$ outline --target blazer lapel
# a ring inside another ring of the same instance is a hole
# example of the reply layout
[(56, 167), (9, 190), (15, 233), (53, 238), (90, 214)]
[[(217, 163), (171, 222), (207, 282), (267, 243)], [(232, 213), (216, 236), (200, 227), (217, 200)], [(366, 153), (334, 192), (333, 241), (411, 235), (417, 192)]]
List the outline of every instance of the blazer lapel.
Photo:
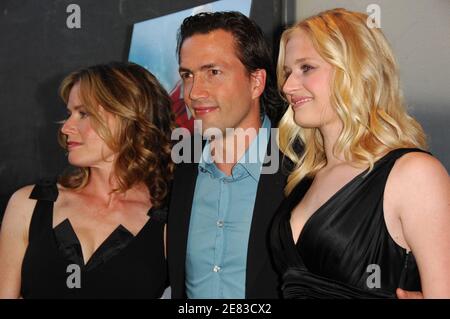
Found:
[[(172, 297), (177, 299), (186, 298), (185, 281), (185, 267), (187, 243), (190, 219), (198, 171), (198, 164), (201, 154), (196, 154), (195, 141), (195, 136), (190, 141), (193, 146), (191, 150), (191, 163), (182, 163), (177, 165), (174, 174), (174, 178), (172, 186), (168, 217), (167, 236), (168, 265), (169, 269), (169, 278), (172, 291)], [(202, 150), (206, 142), (202, 139)]]
[(275, 174), (261, 174), (259, 182), (255, 202), (249, 239), (247, 259), (246, 286), (246, 298), (254, 298), (251, 296), (258, 295), (257, 278), (261, 279), (260, 272), (269, 267), (275, 276), (275, 270), (267, 264), (270, 263), (268, 235), (272, 219), (284, 196), (283, 191), (286, 181), (286, 176), (282, 173), (281, 162), (283, 157), (277, 147), (276, 151), (279, 152), (279, 160), (280, 168)]
[(175, 182), (172, 191), (168, 219), (168, 258), (171, 288), (173, 298), (185, 298), (185, 266), (187, 242), (190, 218), (198, 170), (198, 163), (183, 164), (176, 169), (175, 176)]

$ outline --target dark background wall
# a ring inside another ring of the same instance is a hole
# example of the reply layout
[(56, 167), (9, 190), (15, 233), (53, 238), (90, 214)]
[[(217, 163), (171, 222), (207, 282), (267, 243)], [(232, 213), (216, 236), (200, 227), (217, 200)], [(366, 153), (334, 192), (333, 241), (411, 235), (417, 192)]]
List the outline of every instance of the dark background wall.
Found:
[[(65, 106), (57, 95), (57, 89), (64, 76), (74, 70), (94, 64), (116, 60), (127, 61), (132, 29), (134, 23), (211, 2), (213, 1), (110, 0), (1, 0), (0, 5), (0, 105), (1, 109), (0, 126), (0, 221), (10, 195), (16, 190), (25, 185), (35, 183), (38, 179), (55, 176), (62, 171), (67, 164), (63, 150), (57, 145), (56, 134), (59, 127), (58, 122), (66, 116)], [(275, 44), (281, 29), (282, 20), (295, 14), (290, 1), (262, 0), (253, 0), (251, 15), (262, 28), (269, 42)], [(71, 14), (66, 12), (66, 7), (73, 2), (81, 7), (81, 29), (69, 29), (66, 24), (67, 17)]]

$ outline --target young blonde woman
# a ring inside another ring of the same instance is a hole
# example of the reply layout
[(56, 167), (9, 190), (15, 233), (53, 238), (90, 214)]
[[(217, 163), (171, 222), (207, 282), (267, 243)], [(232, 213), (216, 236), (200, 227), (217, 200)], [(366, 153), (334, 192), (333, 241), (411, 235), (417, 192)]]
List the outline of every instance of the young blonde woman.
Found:
[[(278, 65), (279, 86), (290, 105), (280, 124), (280, 148), (295, 164), (285, 189), (287, 196), (274, 220), (271, 236), (274, 259), (283, 277), (283, 296), (289, 298), (395, 298), (396, 287), (422, 291), (425, 298), (450, 297), (450, 178), (440, 162), (426, 151), (425, 135), (419, 124), (407, 114), (401, 96), (397, 66), (390, 48), (380, 29), (366, 26), (367, 15), (340, 9), (320, 13), (299, 23), (282, 33)], [(297, 152), (300, 145), (304, 152)]]
[(170, 98), (153, 75), (138, 65), (129, 63), (111, 63), (104, 65), (97, 65), (72, 73), (63, 80), (60, 90), (61, 96), (67, 105), (68, 117), (63, 123), (60, 134), (62, 144), (68, 153), (68, 161), (75, 169), (60, 178), (58, 182), (49, 182), (19, 189), (11, 198), (5, 214), (0, 235), (0, 298), (159, 298), (167, 285), (166, 262), (164, 252), (165, 207), (173, 166), (170, 157), (170, 137), (173, 119), (170, 109)]

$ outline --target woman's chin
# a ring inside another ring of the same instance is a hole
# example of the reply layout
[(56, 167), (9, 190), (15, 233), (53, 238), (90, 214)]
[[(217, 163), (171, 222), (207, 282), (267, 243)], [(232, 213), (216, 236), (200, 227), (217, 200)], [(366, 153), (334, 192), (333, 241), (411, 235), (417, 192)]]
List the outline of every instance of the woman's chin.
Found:
[(317, 128), (318, 126), (313, 123), (300, 119), (295, 119), (294, 117), (294, 122), (300, 127), (304, 129), (308, 129)]

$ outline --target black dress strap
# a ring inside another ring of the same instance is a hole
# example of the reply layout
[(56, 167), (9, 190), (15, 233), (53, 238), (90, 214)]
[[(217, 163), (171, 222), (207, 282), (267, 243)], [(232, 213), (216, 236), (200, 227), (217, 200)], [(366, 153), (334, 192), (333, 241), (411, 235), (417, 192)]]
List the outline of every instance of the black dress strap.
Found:
[(53, 205), (56, 200), (58, 196), (58, 189), (56, 184), (56, 180), (47, 179), (43, 180), (40, 180), (34, 187), (29, 197), (31, 199), (36, 199), (37, 201), (36, 205), (33, 212), (29, 230), (29, 243), (33, 242), (34, 240), (38, 240), (40, 235), (44, 232), (51, 230), (53, 226), (52, 224), (53, 220)]
[(56, 180), (52, 179), (42, 179), (35, 185), (31, 193), (29, 198), (32, 199), (47, 201), (52, 201), (52, 202), (56, 201), (56, 200), (58, 196), (58, 189), (56, 184)]

